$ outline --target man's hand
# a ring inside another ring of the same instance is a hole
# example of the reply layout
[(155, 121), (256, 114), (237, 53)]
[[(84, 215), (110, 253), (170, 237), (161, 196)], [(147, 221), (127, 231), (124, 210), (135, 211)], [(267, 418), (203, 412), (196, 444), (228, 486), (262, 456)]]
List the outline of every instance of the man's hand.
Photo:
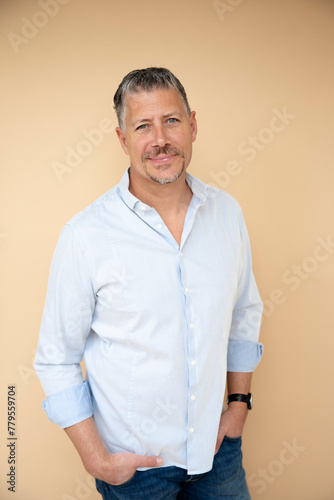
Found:
[[(217, 453), (224, 438), (226, 436), (233, 438), (241, 436), (248, 412), (247, 404), (242, 402), (234, 401), (229, 404), (227, 409), (221, 416), (216, 445), (215, 454)], [(250, 393), (250, 389), (252, 374), (251, 372), (227, 372), (227, 382), (228, 394), (237, 393), (246, 394)]]
[(72, 441), (76, 448), (88, 473), (94, 477), (114, 485), (119, 485), (129, 480), (135, 473), (137, 467), (157, 467), (163, 464), (163, 459), (159, 457), (155, 456), (138, 455), (128, 452), (123, 452), (112, 454), (108, 453), (97, 431), (93, 418), (91, 417), (83, 421), (72, 426), (65, 428), (65, 431)]
[(101, 465), (101, 471), (93, 470), (89, 472), (96, 478), (113, 485), (119, 485), (126, 482), (135, 474), (137, 467), (157, 467), (163, 464), (163, 459), (160, 457), (152, 456), (138, 455), (128, 452), (120, 452), (122, 453), (109, 454)]
[(247, 404), (239, 402), (233, 402), (229, 404), (227, 409), (222, 413), (219, 426), (215, 451), (215, 455), (217, 453), (225, 436), (229, 437), (234, 438), (238, 437), (242, 435), (243, 429), (248, 412)]

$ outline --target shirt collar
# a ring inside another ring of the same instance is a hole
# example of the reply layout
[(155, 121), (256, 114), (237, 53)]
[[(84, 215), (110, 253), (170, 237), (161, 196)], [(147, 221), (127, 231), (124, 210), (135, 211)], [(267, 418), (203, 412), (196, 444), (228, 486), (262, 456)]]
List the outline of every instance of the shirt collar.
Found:
[[(123, 200), (132, 210), (135, 208), (136, 203), (140, 202), (129, 190), (129, 180), (130, 166), (124, 173), (118, 186), (118, 189)], [(186, 181), (194, 195), (199, 198), (203, 202), (205, 202), (207, 195), (208, 185), (207, 185), (194, 176), (186, 172)]]
[(125, 172), (121, 179), (120, 184), (119, 182), (118, 188), (120, 195), (123, 200), (129, 207), (129, 208), (133, 210), (136, 204), (139, 200), (129, 191), (129, 180), (130, 166)]
[(186, 181), (195, 196), (196, 196), (203, 202), (205, 202), (207, 198), (208, 185), (207, 185), (203, 182), (194, 176), (186, 172)]

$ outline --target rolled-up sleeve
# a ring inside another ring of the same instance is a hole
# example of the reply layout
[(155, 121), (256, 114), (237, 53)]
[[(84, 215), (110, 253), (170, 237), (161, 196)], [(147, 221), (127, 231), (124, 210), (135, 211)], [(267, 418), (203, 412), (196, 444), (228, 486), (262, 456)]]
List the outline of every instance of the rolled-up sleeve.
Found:
[(87, 256), (76, 238), (70, 225), (66, 225), (60, 235), (51, 265), (46, 300), (41, 325), (34, 366), (47, 398), (43, 403), (43, 407), (51, 421), (62, 427), (66, 427), (82, 421), (93, 414), (91, 397), (88, 385), (84, 380), (80, 364), (83, 358), (85, 343), (90, 331), (95, 302), (95, 297), (88, 264)]
[(234, 341), (230, 341), (228, 345), (228, 350), (227, 371), (234, 372), (253, 372), (257, 366), (261, 359), (263, 351), (263, 344), (254, 342)]
[(69, 388), (50, 396), (43, 401), (43, 407), (50, 421), (57, 424), (62, 428), (68, 427), (86, 419), (93, 415), (93, 405), (90, 390), (87, 382), (82, 382), (84, 383)]
[(240, 211), (240, 256), (237, 299), (233, 310), (232, 321), (228, 345), (227, 364), (227, 370), (233, 372), (253, 372), (262, 357), (263, 349), (263, 345), (258, 342), (262, 316), (263, 306), (256, 284), (252, 269), (252, 262), (250, 245), (247, 231), (244, 220)]

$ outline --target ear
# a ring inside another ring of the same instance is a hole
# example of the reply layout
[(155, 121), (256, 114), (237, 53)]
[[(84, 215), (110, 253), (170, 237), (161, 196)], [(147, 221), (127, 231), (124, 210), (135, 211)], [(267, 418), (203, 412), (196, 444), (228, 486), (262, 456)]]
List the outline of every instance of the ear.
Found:
[(192, 111), (189, 118), (190, 122), (191, 130), (192, 142), (194, 142), (197, 136), (197, 127), (196, 112), (194, 111)]
[(126, 141), (126, 136), (123, 130), (119, 127), (116, 128), (116, 133), (120, 142), (122, 148), (124, 152), (128, 155), (129, 153)]

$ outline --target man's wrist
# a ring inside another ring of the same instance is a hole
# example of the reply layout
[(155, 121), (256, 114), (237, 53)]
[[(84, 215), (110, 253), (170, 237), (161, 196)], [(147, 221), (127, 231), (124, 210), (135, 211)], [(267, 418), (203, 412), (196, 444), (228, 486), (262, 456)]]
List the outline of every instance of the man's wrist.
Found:
[(234, 415), (234, 417), (238, 419), (245, 420), (247, 416), (249, 411), (247, 405), (243, 403), (237, 401), (235, 402), (231, 402), (228, 406), (227, 411), (232, 414)]

